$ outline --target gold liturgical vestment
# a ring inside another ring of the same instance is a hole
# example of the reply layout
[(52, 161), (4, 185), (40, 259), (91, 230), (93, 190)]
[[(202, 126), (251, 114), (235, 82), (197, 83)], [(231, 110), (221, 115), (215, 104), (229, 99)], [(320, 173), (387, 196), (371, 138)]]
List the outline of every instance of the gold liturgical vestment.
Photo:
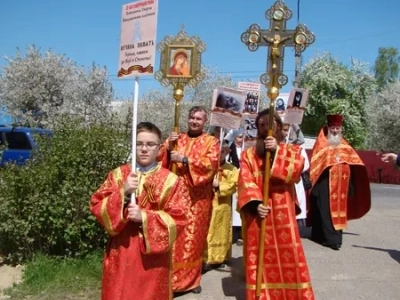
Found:
[(212, 213), (209, 231), (207, 237), (207, 242), (203, 257), (203, 262), (207, 264), (220, 264), (231, 257), (232, 235), (232, 195), (236, 192), (238, 179), (239, 171), (236, 167), (226, 161), (220, 168), (218, 173), (219, 181), (219, 190), (214, 194), (214, 198), (212, 204)]

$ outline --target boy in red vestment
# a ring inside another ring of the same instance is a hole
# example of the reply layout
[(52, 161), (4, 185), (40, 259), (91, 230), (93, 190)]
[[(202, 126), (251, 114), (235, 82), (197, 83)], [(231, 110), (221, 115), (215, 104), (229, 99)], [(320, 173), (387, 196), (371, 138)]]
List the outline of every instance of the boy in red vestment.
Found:
[[(269, 108), (260, 112), (256, 120), (256, 124), (258, 132), (258, 137), (256, 145), (244, 151), (242, 155), (238, 186), (238, 203), (242, 217), (244, 237), (244, 248), (246, 284), (246, 300), (255, 300), (256, 280), (261, 219), (266, 218), (265, 246), (263, 258), (263, 268), (261, 286), (261, 299), (288, 300), (315, 300), (314, 294), (311, 285), (309, 272), (296, 221), (296, 209), (294, 183), (298, 182), (303, 169), (304, 159), (301, 154), (301, 148), (297, 145), (281, 143), (283, 139), (282, 130), (282, 122), (278, 114), (274, 114), (274, 137), (267, 137)], [(272, 167), (270, 173), (270, 181), (268, 206), (262, 205), (264, 177), (265, 151), (272, 151)]]
[[(161, 166), (157, 161), (157, 155), (159, 151), (161, 139), (161, 132), (153, 123), (144, 122), (137, 125), (136, 164), (136, 171), (132, 170), (129, 164), (121, 166), (109, 173), (107, 179), (91, 198), (90, 210), (111, 237), (107, 246), (103, 266), (102, 293), (102, 300), (130, 300), (134, 299), (149, 300), (164, 300), (173, 299), (172, 284), (171, 251), (172, 245), (183, 229), (187, 222), (186, 217), (189, 205), (189, 193), (182, 179)], [(130, 202), (132, 193), (136, 194), (136, 204)]]
[[(160, 152), (159, 158), (162, 162), (164, 167), (171, 167), (171, 163), (175, 163), (177, 167), (177, 175), (184, 180), (185, 185), (188, 187), (191, 201), (189, 205), (190, 209), (188, 213), (188, 224), (185, 228), (183, 233), (177, 240), (174, 246), (173, 253), (173, 292), (186, 292), (201, 293), (201, 288), (200, 284), (201, 276), (203, 255), (211, 217), (212, 201), (214, 197), (213, 186), (213, 180), (215, 175), (218, 171), (219, 159), (219, 141), (215, 137), (211, 136), (204, 132), (204, 126), (207, 121), (207, 112), (202, 106), (195, 106), (190, 109), (188, 119), (188, 133), (179, 133), (172, 132), (168, 139), (164, 143), (163, 148)], [(173, 150), (176, 143), (177, 149)]]

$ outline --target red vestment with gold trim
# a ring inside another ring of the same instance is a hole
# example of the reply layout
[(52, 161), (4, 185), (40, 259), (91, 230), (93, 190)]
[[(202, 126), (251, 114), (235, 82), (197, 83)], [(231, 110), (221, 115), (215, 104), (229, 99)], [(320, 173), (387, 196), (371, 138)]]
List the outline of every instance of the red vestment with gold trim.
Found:
[[(314, 187), (323, 172), (329, 168), (329, 201), (330, 210), (332, 222), (335, 230), (341, 230), (347, 228), (347, 221), (361, 218), (370, 210), (371, 204), (371, 194), (367, 170), (364, 164), (355, 150), (342, 138), (339, 146), (330, 146), (327, 139), (327, 127), (323, 127), (320, 132), (313, 148), (310, 165), (310, 178)], [(307, 224), (311, 225), (311, 206), (310, 202), (308, 206)], [(354, 190), (349, 196), (350, 177), (351, 175)]]
[(126, 219), (126, 208), (124, 211), (124, 184), (131, 170), (130, 165), (124, 165), (110, 172), (105, 182), (94, 194), (91, 199), (90, 210), (111, 237), (106, 249), (103, 266), (102, 291), (102, 300), (130, 300), (134, 299), (149, 300), (164, 300), (173, 299), (172, 282), (171, 250), (174, 242), (182, 231), (187, 222), (187, 213), (190, 200), (188, 191), (182, 180), (159, 164), (147, 173), (138, 172), (139, 182), (137, 202), (142, 210), (142, 225)]
[[(212, 184), (214, 177), (218, 170), (219, 160), (219, 142), (216, 138), (204, 133), (197, 137), (190, 138), (186, 133), (181, 133), (177, 141), (177, 151), (188, 158), (189, 162), (188, 167), (177, 162), (177, 175), (183, 178), (185, 183), (189, 190), (191, 199), (190, 210), (188, 214), (188, 224), (185, 228), (183, 234), (179, 236), (173, 248), (173, 292), (182, 292), (192, 290), (200, 285), (202, 264), (202, 258), (205, 246), (210, 222), (212, 206), (212, 201), (214, 196)], [(159, 158), (162, 162), (164, 167), (170, 167), (169, 155), (167, 151), (168, 140), (166, 140), (160, 152)]]
[[(300, 146), (288, 144), (280, 144), (275, 153), (272, 165), (269, 191), (270, 195), (268, 202), (271, 210), (266, 219), (265, 246), (263, 258), (264, 263), (261, 286), (261, 300), (273, 299), (278, 300), (315, 300), (314, 294), (311, 285), (309, 272), (297, 225), (295, 207), (295, 196), (294, 183), (298, 182), (303, 169), (304, 159), (301, 154)], [(246, 280), (246, 300), (255, 300), (258, 255), (261, 220), (257, 215), (256, 206), (263, 200), (264, 170), (264, 159), (256, 155), (255, 147), (251, 147), (242, 153), (241, 165), (238, 186), (238, 203), (242, 217), (244, 237), (244, 249)]]

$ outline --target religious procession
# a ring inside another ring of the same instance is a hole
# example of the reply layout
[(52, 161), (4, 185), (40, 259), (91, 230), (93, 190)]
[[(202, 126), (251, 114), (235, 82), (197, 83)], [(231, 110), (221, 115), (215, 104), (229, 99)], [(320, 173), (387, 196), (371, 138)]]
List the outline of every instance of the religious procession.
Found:
[[(201, 79), (200, 57), (206, 46), (197, 38), (190, 39), (182, 29), (175, 38), (168, 37), (158, 45), (161, 56), (161, 68), (154, 76), (165, 86), (172, 85), (175, 102), (175, 125), (168, 138), (162, 142), (161, 129), (151, 122), (132, 123), (136, 128), (133, 138), (132, 162), (111, 171), (106, 181), (92, 196), (90, 210), (111, 237), (104, 258), (102, 289), (102, 300), (128, 299), (159, 300), (173, 299), (189, 293), (202, 294), (201, 278), (204, 274), (217, 270), (229, 270), (233, 243), (242, 247), (242, 278), (246, 287), (243, 299), (310, 300), (315, 298), (309, 270), (300, 235), (300, 227), (312, 227), (312, 241), (338, 252), (343, 244), (342, 234), (349, 221), (362, 218), (371, 208), (371, 194), (366, 167), (356, 152), (342, 137), (343, 115), (328, 115), (309, 157), (303, 147), (304, 139), (300, 126), (306, 105), (308, 91), (297, 86), (292, 89), (287, 105), (275, 105), (281, 89), (288, 81), (283, 71), (284, 47), (293, 47), (299, 56), (316, 38), (303, 24), (292, 30), (285, 29), (290, 10), (282, 1), (278, 1), (265, 13), (271, 24), (267, 32), (254, 23), (240, 38), (252, 52), (260, 46), (268, 46), (267, 71), (261, 78), (261, 82), (267, 89), (269, 108), (260, 110), (260, 84), (241, 82), (237, 89), (224, 87), (214, 90), (211, 108), (192, 106), (187, 117), (187, 131), (181, 131), (179, 124), (180, 115), (179, 104), (183, 99), (185, 86), (195, 86)], [(136, 65), (120, 69), (121, 76), (129, 75), (144, 66)]]
[[(297, 10), (297, 25), (292, 28), (289, 23), (294, 11), (282, 0), (272, 0), (264, 14), (269, 26), (265, 29), (250, 20), (248, 28), (236, 35), (242, 47), (241, 60), (249, 60), (256, 51), (266, 51), (262, 62), (264, 70), (257, 81), (239, 81), (234, 84), (220, 84), (204, 94), (201, 102), (185, 101), (192, 93), (200, 93), (206, 76), (202, 59), (207, 47), (199, 36), (190, 36), (183, 25), (175, 36), (158, 37), (157, 22), (160, 0), (138, 0), (122, 6), (119, 61), (116, 80), (129, 79), (133, 82), (133, 99), (129, 99), (128, 128), (109, 131), (99, 128), (98, 135), (123, 133), (130, 138), (127, 153), (107, 165), (108, 158), (125, 146), (105, 138), (99, 147), (80, 131), (79, 147), (106, 153), (87, 164), (90, 171), (86, 173), (90, 194), (85, 191), (84, 219), (101, 232), (92, 231), (82, 222), (78, 231), (64, 225), (61, 247), (55, 242), (45, 248), (52, 254), (78, 257), (82, 253), (59, 250), (83, 243), (92, 251), (99, 251), (98, 270), (88, 270), (101, 273), (97, 280), (97, 296), (104, 300), (199, 300), (206, 299), (275, 300), (399, 299), (396, 290), (392, 299), (376, 290), (366, 296), (359, 294), (363, 286), (393, 281), (393, 273), (374, 272), (375, 264), (386, 270), (389, 265), (363, 256), (366, 252), (352, 252), (348, 249), (376, 250), (387, 253), (400, 263), (399, 250), (357, 245), (353, 240), (360, 237), (360, 231), (349, 230), (355, 223), (362, 227), (369, 221), (376, 245), (384, 240), (378, 227), (380, 222), (394, 222), (392, 212), (398, 204), (379, 203), (380, 213), (373, 207), (372, 197), (388, 197), (384, 187), (373, 189), (371, 174), (375, 172), (368, 160), (378, 161), (379, 183), (388, 171), (381, 166), (400, 167), (400, 155), (390, 151), (374, 151), (372, 156), (354, 146), (354, 135), (348, 134), (351, 113), (337, 106), (326, 106), (323, 114), (314, 115), (315, 109), (309, 102), (314, 88), (302, 83), (301, 60), (305, 52), (318, 38), (307, 26), (299, 22), (299, 0)], [(141, 83), (149, 75), (168, 92), (171, 105), (160, 113), (151, 106), (152, 99), (144, 106), (139, 103)], [(68, 188), (78, 190), (80, 185), (63, 184), (67, 179), (82, 172), (85, 159), (80, 158), (77, 163), (58, 164), (67, 169), (71, 164), (72, 174), (65, 175), (52, 169), (58, 162), (52, 159), (47, 169), (55, 183), (53, 202), (62, 195), (68, 195), (68, 202), (82, 197), (69, 197)], [(27, 236), (14, 243), (10, 237), (5, 240), (10, 245), (22, 244), (29, 248), (44, 241)], [(285, 63), (290, 57), (296, 63), (291, 87)], [(85, 286), (78, 299), (89, 299), (85, 278), (76, 285)], [(23, 279), (28, 282), (39, 276), (28, 268)], [(77, 214), (75, 210), (64, 204), (58, 214)], [(46, 213), (35, 215), (33, 208), (28, 220), (48, 218)], [(11, 299), (27, 299), (31, 296), (18, 298), (19, 285), (15, 285)], [(75, 230), (80, 238), (68, 240), (68, 233)], [(336, 87), (332, 99), (340, 98), (343, 91)], [(15, 189), (28, 193), (29, 189), (15, 183)], [(360, 267), (356, 277), (345, 271)], [(155, 51), (159, 54), (159, 67), (155, 67)], [(3, 172), (0, 182), (8, 182), (7, 173)], [(305, 134), (313, 126), (313, 140)], [(22, 203), (15, 211), (28, 211)], [(92, 171), (99, 166), (103, 166), (103, 173)], [(0, 228), (0, 240), (4, 241), (4, 229)], [(27, 223), (21, 223), (18, 230), (28, 227)], [(0, 246), (0, 260), (6, 251)], [(80, 276), (74, 274), (74, 282), (81, 281)], [(5, 299), (2, 294), (0, 273), (0, 300)], [(34, 171), (24, 182), (33, 180)], [(173, 126), (164, 126), (167, 118)], [(26, 257), (35, 257), (33, 249)], [(352, 265), (344, 265), (352, 260), (357, 261)], [(378, 276), (383, 281), (372, 282)], [(89, 181), (96, 176), (102, 180)], [(38, 187), (38, 198), (43, 187)], [(61, 236), (58, 230), (54, 236)]]

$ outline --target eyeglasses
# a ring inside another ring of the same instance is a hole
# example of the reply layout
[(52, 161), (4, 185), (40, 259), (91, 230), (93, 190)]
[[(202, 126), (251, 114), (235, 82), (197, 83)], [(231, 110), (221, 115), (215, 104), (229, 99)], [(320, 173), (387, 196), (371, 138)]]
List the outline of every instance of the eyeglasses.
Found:
[(143, 147), (145, 147), (150, 150), (152, 150), (156, 149), (159, 144), (157, 143), (151, 142), (147, 143), (143, 143), (139, 142), (137, 143), (136, 144), (136, 149), (139, 150), (143, 149)]

